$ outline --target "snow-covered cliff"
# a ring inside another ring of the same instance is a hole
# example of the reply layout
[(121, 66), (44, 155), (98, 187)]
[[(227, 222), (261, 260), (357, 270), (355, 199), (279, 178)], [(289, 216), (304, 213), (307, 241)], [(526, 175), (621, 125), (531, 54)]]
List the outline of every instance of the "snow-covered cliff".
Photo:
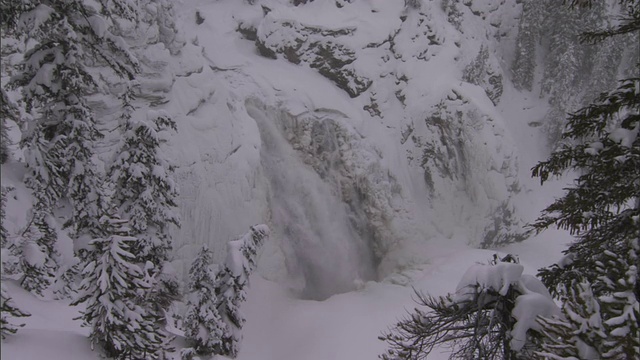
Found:
[(378, 279), (429, 261), (431, 239), (465, 243), (488, 248), (523, 238), (522, 221), (512, 199), (520, 191), (517, 149), (502, 112), (502, 95), (508, 84), (518, 5), (501, 1), (474, 2), (468, 5), (455, 2), (425, 1), (417, 8), (398, 1), (350, 1), (315, 1), (297, 7), (286, 1), (263, 1), (252, 5), (238, 1), (204, 2), (194, 8), (176, 6), (178, 30), (186, 42), (177, 55), (158, 52), (156, 60), (170, 63), (162, 81), (153, 81), (154, 91), (161, 91), (169, 102), (159, 105), (175, 117), (179, 130), (167, 150), (176, 166), (181, 195), (182, 229), (175, 231), (176, 259), (190, 259), (198, 245), (208, 243), (217, 254), (223, 254), (223, 245), (250, 225), (266, 221), (273, 230), (272, 241), (262, 253), (259, 269), (265, 277), (288, 282), (305, 296), (321, 298), (353, 288), (354, 281)]

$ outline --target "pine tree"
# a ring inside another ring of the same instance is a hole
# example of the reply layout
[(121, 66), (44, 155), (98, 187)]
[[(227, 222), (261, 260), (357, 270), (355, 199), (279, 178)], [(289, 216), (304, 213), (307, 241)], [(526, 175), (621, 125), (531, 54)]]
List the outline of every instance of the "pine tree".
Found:
[(220, 268), (216, 275), (216, 296), (218, 299), (218, 306), (219, 313), (226, 325), (225, 330), (221, 338), (221, 346), (217, 354), (235, 358), (239, 350), (240, 343), (242, 339), (241, 330), (246, 320), (240, 309), (241, 304), (246, 301), (246, 295), (245, 284), (241, 280), (241, 276), (236, 274), (226, 265)]
[[(553, 225), (566, 230), (578, 237), (565, 252), (566, 258), (561, 264), (540, 270), (540, 275), (547, 286), (557, 295), (581, 290), (583, 294), (565, 297), (565, 308), (571, 309), (580, 306), (578, 298), (590, 296), (585, 289), (577, 288), (575, 284), (587, 283), (599, 307), (606, 339), (600, 344), (590, 344), (601, 358), (639, 358), (638, 335), (638, 302), (640, 298), (640, 286), (637, 281), (639, 264), (638, 239), (640, 235), (640, 140), (640, 78), (632, 77), (621, 81), (617, 89), (603, 94), (591, 104), (569, 116), (566, 130), (561, 136), (566, 142), (546, 160), (533, 167), (533, 175), (539, 177), (543, 183), (551, 176), (560, 175), (568, 170), (577, 170), (580, 175), (562, 196), (544, 210), (541, 217), (532, 225), (539, 232)], [(628, 33), (628, 29), (640, 30), (640, 1), (622, 1), (627, 7), (626, 21), (614, 28), (585, 33), (583, 39), (598, 41), (618, 33)], [(574, 1), (582, 5), (591, 1)], [(554, 345), (555, 339), (549, 339), (550, 343)]]
[(214, 272), (210, 269), (211, 261), (211, 252), (204, 246), (188, 271), (190, 279), (189, 288), (190, 293), (188, 297), (187, 310), (184, 322), (185, 332), (185, 336), (189, 345), (194, 348), (195, 352), (199, 355), (209, 355), (222, 352), (222, 341), (223, 337), (228, 331), (227, 326), (218, 312), (218, 300), (216, 296), (216, 278)]
[(218, 300), (217, 308), (221, 317), (226, 324), (225, 332), (222, 336), (222, 346), (217, 354), (233, 357), (237, 355), (242, 338), (241, 331), (246, 320), (240, 309), (241, 304), (246, 301), (246, 289), (249, 284), (249, 277), (256, 267), (257, 255), (259, 249), (268, 238), (270, 231), (266, 225), (257, 225), (251, 227), (249, 232), (236, 240), (230, 241), (228, 251), (226, 264), (219, 269), (216, 275), (216, 296)]
[(122, 359), (157, 359), (162, 352), (166, 334), (159, 331), (155, 324), (159, 318), (139, 304), (150, 286), (144, 279), (144, 274), (139, 265), (135, 264), (136, 256), (130, 252), (137, 239), (128, 235), (129, 230), (126, 226), (127, 221), (114, 216), (110, 218), (105, 216), (100, 220), (107, 237), (94, 239), (91, 244), (94, 248), (86, 258), (90, 259), (82, 271), (84, 279), (81, 283), (78, 296), (71, 305), (87, 304), (82, 316), (83, 326), (91, 327), (90, 338), (92, 345), (99, 345), (105, 352), (107, 356)]
[(557, 309), (547, 291), (540, 292), (540, 286), (533, 283), (532, 277), (522, 277), (522, 267), (514, 256), (508, 255), (500, 260), (496, 255), (490, 265), (476, 265), (467, 270), (458, 286), (456, 293), (438, 297), (429, 296), (416, 291), (417, 301), (422, 308), (417, 308), (378, 339), (387, 342), (389, 349), (379, 357), (385, 360), (409, 359), (413, 360), (428, 359), (433, 350), (437, 347), (443, 346), (452, 349), (449, 359), (501, 359), (505, 360), (530, 359), (538, 345), (539, 335), (527, 322), (526, 317), (531, 316), (553, 314)]
[(14, 104), (11, 103), (4, 89), (0, 89), (0, 164), (4, 164), (8, 160), (9, 156), (9, 151), (8, 144), (9, 146), (8, 126), (5, 120), (9, 119), (17, 123), (18, 115), (18, 111)]
[(593, 283), (598, 279), (594, 264), (603, 260), (604, 252), (625, 253), (631, 250), (630, 240), (637, 238), (640, 226), (636, 219), (640, 213), (640, 207), (637, 195), (640, 191), (640, 184), (637, 180), (640, 175), (640, 141), (638, 137), (640, 94), (637, 89), (639, 78), (624, 80), (618, 89), (603, 96), (595, 103), (570, 116), (567, 130), (562, 137), (566, 139), (583, 140), (578, 144), (566, 143), (547, 160), (538, 164), (533, 170), (533, 175), (540, 177), (543, 184), (551, 175), (559, 175), (567, 169), (580, 169), (582, 173), (565, 195), (545, 209), (542, 215), (532, 226), (540, 231), (554, 224), (578, 235), (578, 239), (565, 252), (572, 262), (566, 266), (554, 266), (540, 273), (548, 286), (553, 289), (560, 284), (570, 284), (571, 280), (581, 276)]
[(603, 342), (606, 337), (603, 327), (603, 323), (600, 310), (600, 305), (593, 293), (589, 282), (579, 282), (575, 281), (563, 291), (564, 296), (562, 310), (562, 317), (544, 318), (537, 319), (541, 325), (541, 331), (546, 337), (541, 345), (541, 351), (537, 352), (537, 357), (554, 359), (558, 357), (562, 358), (591, 359), (599, 357), (596, 349), (601, 348)]
[(165, 113), (149, 111), (147, 121), (132, 117), (133, 110), (132, 101), (133, 94), (131, 86), (122, 96), (122, 100), (125, 105), (121, 118), (124, 123), (124, 132), (121, 144), (109, 173), (111, 179), (116, 184), (115, 203), (122, 211), (123, 216), (131, 219), (131, 233), (139, 239), (134, 252), (138, 255), (137, 261), (141, 263), (150, 263), (149, 274), (153, 290), (149, 293), (148, 303), (159, 316), (163, 316), (173, 301), (177, 300), (180, 296), (179, 284), (175, 276), (165, 271), (172, 247), (169, 231), (169, 225), (180, 226), (176, 203), (177, 189), (172, 177), (173, 168), (165, 161), (159, 149), (166, 129), (176, 130), (175, 122)]
[(0, 249), (6, 249), (8, 242), (8, 232), (4, 225), (5, 225), (6, 212), (5, 212), (7, 192), (4, 187), (0, 187)]
[(20, 241), (21, 237), (9, 237), (9, 233), (5, 227), (5, 218), (6, 214), (5, 209), (8, 194), (12, 191), (12, 188), (1, 187), (0, 190), (1, 199), (0, 204), (0, 247), (2, 254), (2, 262), (1, 266), (2, 278), (14, 278), (22, 273), (21, 258), (22, 260), (22, 246)]
[(19, 309), (12, 300), (4, 286), (4, 284), (0, 285), (1, 291), (0, 298), (1, 302), (0, 307), (1, 311), (0, 322), (1, 338), (4, 339), (9, 335), (15, 334), (19, 328), (24, 326), (24, 324), (14, 324), (10, 321), (12, 317), (27, 317), (31, 315), (29, 313)]
[(607, 262), (595, 264), (598, 275), (598, 283), (592, 284), (586, 281), (581, 283), (574, 281), (570, 287), (564, 289), (563, 310), (563, 318), (539, 318), (546, 340), (541, 347), (545, 350), (538, 355), (542, 358), (555, 359), (559, 356), (592, 359), (596, 358), (621, 360), (640, 356), (640, 305), (633, 294), (638, 286), (638, 253), (640, 248), (637, 238), (633, 243), (632, 250), (625, 254), (604, 253)]
[(109, 68), (118, 76), (131, 78), (136, 70), (136, 63), (120, 39), (109, 32), (106, 20), (92, 7), (80, 0), (50, 0), (39, 2), (24, 1), (17, 13), (16, 29), (25, 33), (27, 38), (35, 41), (36, 45), (24, 54), (21, 71), (11, 85), (21, 87), (27, 112), (35, 111), (36, 117), (23, 136), (22, 146), (27, 150), (26, 164), (29, 169), (26, 182), (46, 208), (51, 211), (63, 195), (71, 201), (73, 210), (68, 225), (72, 225), (74, 236), (89, 233), (100, 226), (94, 221), (100, 217), (99, 203), (102, 195), (95, 192), (101, 188), (100, 176), (93, 160), (95, 143), (102, 136), (96, 125), (96, 115), (86, 97), (97, 92), (99, 84), (91, 73), (91, 68), (99, 66)]
[(640, 266), (640, 238), (631, 241), (631, 249), (626, 253), (618, 254), (610, 252), (604, 253), (606, 261), (601, 264), (596, 264), (597, 270), (600, 274), (599, 280), (604, 288), (598, 292), (604, 293), (598, 298), (603, 314), (605, 332), (607, 336), (603, 343), (602, 352), (603, 359), (626, 359), (630, 357), (640, 358), (640, 302), (637, 295), (640, 288), (640, 282), (638, 278)]
[(518, 31), (516, 39), (515, 56), (512, 66), (512, 81), (517, 88), (531, 91), (533, 87), (536, 64), (536, 54), (537, 46), (540, 36), (540, 26), (543, 20), (547, 15), (547, 9), (546, 4), (542, 1), (526, 0), (522, 2), (523, 7), (518, 26)]
[(242, 253), (244, 260), (242, 268), (243, 270), (242, 282), (248, 284), (250, 276), (257, 267), (257, 255), (259, 250), (267, 239), (270, 233), (270, 230), (265, 224), (250, 227), (250, 231), (241, 238), (240, 252)]
[(131, 224), (132, 232), (141, 237), (142, 255), (141, 262), (151, 261), (155, 265), (159, 265), (162, 261), (166, 260), (171, 249), (171, 244), (168, 233), (169, 224), (179, 226), (179, 217), (176, 211), (177, 188), (171, 177), (172, 169), (162, 156), (159, 149), (162, 139), (162, 134), (167, 128), (175, 130), (177, 126), (166, 113), (149, 112), (149, 120), (141, 120), (130, 116), (124, 119), (126, 122), (121, 146), (110, 170), (110, 176), (117, 188), (115, 196), (116, 205), (121, 208), (124, 215), (132, 218)]
[(50, 286), (55, 276), (58, 266), (56, 259), (59, 255), (54, 247), (57, 240), (57, 235), (50, 223), (47, 215), (41, 211), (35, 210), (31, 221), (27, 228), (21, 235), (21, 260), (22, 276), (20, 284), (23, 288), (34, 293), (43, 296), (42, 291)]

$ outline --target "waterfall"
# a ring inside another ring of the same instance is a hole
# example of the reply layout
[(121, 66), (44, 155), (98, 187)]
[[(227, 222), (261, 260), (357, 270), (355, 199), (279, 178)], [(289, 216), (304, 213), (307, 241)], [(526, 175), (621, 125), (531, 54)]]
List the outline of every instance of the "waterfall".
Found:
[(278, 125), (279, 118), (283, 113), (247, 102), (247, 112), (256, 122), (259, 128), (262, 145), (260, 152), (262, 168), (269, 183), (269, 203), (274, 231), (273, 237), (280, 236), (289, 274), (298, 281), (302, 297), (313, 299), (324, 299), (334, 294), (353, 290), (357, 282), (375, 279), (374, 262), (368, 239), (363, 239), (355, 229), (352, 223), (354, 216), (329, 185), (309, 166), (305, 164), (283, 135)]

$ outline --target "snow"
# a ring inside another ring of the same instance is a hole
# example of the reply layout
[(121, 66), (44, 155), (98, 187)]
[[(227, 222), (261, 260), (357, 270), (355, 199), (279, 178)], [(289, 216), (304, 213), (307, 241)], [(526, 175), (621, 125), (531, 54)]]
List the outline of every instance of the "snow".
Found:
[(32, 266), (37, 267), (41, 267), (45, 264), (46, 260), (46, 256), (40, 248), (35, 242), (29, 241), (24, 245), (23, 250), (26, 262)]
[(488, 289), (495, 291), (502, 296), (506, 296), (509, 290), (513, 287), (519, 290), (522, 294), (516, 297), (515, 303), (512, 314), (516, 321), (511, 332), (511, 346), (514, 351), (520, 351), (526, 343), (528, 330), (539, 330), (540, 326), (536, 320), (538, 316), (547, 317), (560, 314), (560, 310), (553, 300), (549, 292), (540, 281), (531, 275), (523, 274), (524, 266), (514, 263), (502, 262), (495, 265), (473, 265), (467, 270), (458, 284), (452, 300), (456, 303), (472, 301), (475, 293)]
[[(339, 360), (375, 358), (384, 351), (385, 345), (376, 337), (415, 306), (412, 288), (387, 282), (366, 282), (360, 290), (333, 296), (324, 301), (300, 300), (287, 287), (255, 275), (251, 279), (246, 303), (242, 310), (248, 320), (243, 329), (243, 343), (237, 360), (280, 360), (295, 359), (318, 360), (335, 359)], [(80, 327), (80, 322), (71, 320), (79, 315), (78, 309), (68, 306), (65, 301), (42, 301), (22, 290), (15, 284), (9, 283), (9, 291), (14, 300), (33, 315), (23, 321), (27, 324), (16, 335), (3, 342), (1, 356), (8, 359), (15, 358), (27, 360), (58, 359), (96, 360), (99, 356), (90, 350), (86, 337), (88, 329)], [(469, 264), (478, 261), (485, 261), (491, 257), (492, 251), (468, 249), (459, 249), (448, 254), (443, 254), (415, 274), (412, 284), (418, 290), (427, 292), (433, 295), (443, 295), (454, 290), (453, 286), (462, 276)], [(440, 360), (448, 359), (448, 355), (444, 351), (432, 353), (429, 359)], [(521, 252), (521, 260), (528, 270), (526, 252)], [(557, 246), (554, 253), (558, 254), (562, 246)]]
[[(268, 223), (271, 239), (265, 243), (242, 310), (247, 319), (239, 360), (283, 360), (372, 359), (386, 348), (376, 337), (414, 306), (412, 287), (436, 296), (456, 291), (458, 301), (469, 297), (468, 286), (477, 283), (504, 293), (513, 285), (527, 290), (518, 304), (515, 348), (527, 330), (536, 326), (533, 315), (552, 312), (547, 290), (529, 274), (562, 258), (560, 252), (571, 237), (554, 230), (497, 250), (520, 255), (521, 264), (500, 264), (491, 271), (487, 265), (468, 265), (489, 260), (495, 251), (475, 249), (501, 202), (512, 202), (523, 221), (531, 221), (564, 185), (565, 180), (551, 181), (543, 190), (527, 171), (547, 154), (543, 135), (529, 124), (541, 120), (547, 107), (537, 94), (516, 91), (507, 80), (498, 106), (494, 106), (481, 86), (460, 82), (462, 71), (477, 55), (480, 42), (490, 48), (492, 66), (508, 68), (507, 50), (488, 34), (488, 25), (465, 8), (465, 33), (460, 33), (446, 21), (439, 2), (423, 2), (423, 16), (404, 9), (401, 1), (353, 0), (337, 11), (334, 2), (318, 0), (296, 8), (284, 0), (263, 1), (272, 11), (265, 17), (259, 5), (249, 6), (246, 1), (176, 1), (177, 23), (187, 43), (176, 57), (160, 42), (145, 50), (145, 60), (163, 71), (140, 80), (143, 91), (169, 101), (136, 113), (142, 120), (171, 115), (179, 129), (163, 152), (176, 170), (182, 228), (172, 230), (175, 250), (173, 268), (184, 279), (194, 254), (205, 243), (214, 251), (214, 262), (234, 264), (233, 273), (241, 273), (240, 242), (234, 238), (256, 223)], [(240, 23), (257, 27), (259, 36), (278, 30), (272, 42), (295, 41), (299, 35), (278, 26), (284, 21), (326, 29), (357, 29), (333, 40), (357, 52), (353, 67), (375, 82), (368, 91), (353, 99), (309, 66), (259, 57), (252, 41), (242, 40), (235, 30)], [(2, 358), (97, 360), (86, 338), (89, 329), (80, 327), (79, 312), (64, 301), (41, 301), (9, 282), (10, 296), (34, 316), (25, 319), (26, 326), (2, 344)], [(434, 176), (434, 189), (427, 189), (418, 138), (442, 145), (425, 120), (443, 100), (465, 116), (456, 129), (467, 159), (456, 179)], [(21, 182), (23, 169), (13, 163), (2, 165), (2, 184), (16, 187), (8, 205), (7, 229), (14, 234), (25, 226), (31, 199)], [(472, 9), (487, 14), (487, 21), (513, 22), (513, 9), (488, 1), (473, 2)], [(380, 44), (401, 27), (395, 46), (400, 58), (389, 57), (388, 44), (367, 48), (368, 43)], [(71, 259), (72, 241), (63, 235), (60, 242), (64, 258)], [(362, 108), (375, 100), (383, 116), (372, 116)], [(418, 36), (429, 31), (440, 44), (427, 46)], [(618, 142), (627, 143), (634, 131), (612, 134)], [(36, 80), (43, 85), (50, 83), (45, 70)], [(436, 360), (449, 358), (445, 350), (429, 357)], [(194, 22), (196, 9), (205, 20), (200, 26)], [(407, 127), (413, 130), (404, 143), (399, 142)], [(404, 106), (396, 97), (396, 91), (406, 97)], [(149, 5), (148, 12), (156, 14), (156, 5)], [(423, 19), (429, 28), (416, 25)], [(347, 206), (344, 199), (357, 199)]]
[(101, 38), (104, 37), (104, 36), (107, 31), (108, 25), (104, 18), (100, 16), (94, 15), (92, 16), (91, 16), (87, 19), (91, 27), (95, 33), (97, 37)]
[(536, 320), (538, 316), (545, 317), (549, 317), (560, 314), (560, 310), (553, 300), (550, 295), (531, 292), (526, 294), (518, 296), (516, 299), (515, 306), (512, 312), (513, 317), (517, 320), (511, 332), (512, 339), (510, 343), (513, 351), (520, 351), (525, 344), (527, 339), (527, 331), (531, 330), (540, 330), (540, 325)]
[(637, 139), (640, 128), (640, 124), (636, 123), (635, 127), (631, 129), (626, 129), (621, 127), (614, 130), (609, 134), (609, 138), (616, 143), (618, 143), (624, 147), (631, 148), (633, 143)]
[(475, 287), (479, 284), (479, 291), (486, 289), (491, 289), (497, 291), (500, 295), (505, 296), (510, 288), (520, 280), (524, 267), (518, 264), (504, 262), (496, 265), (473, 265), (466, 271), (456, 288), (456, 294), (453, 300), (456, 303), (469, 301), (473, 299), (473, 296), (476, 292)]

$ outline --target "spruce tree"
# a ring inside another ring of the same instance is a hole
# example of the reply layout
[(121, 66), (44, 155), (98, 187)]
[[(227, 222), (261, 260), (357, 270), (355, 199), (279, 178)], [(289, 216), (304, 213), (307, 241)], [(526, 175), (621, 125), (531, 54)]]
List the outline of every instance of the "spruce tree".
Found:
[(49, 216), (45, 214), (41, 211), (35, 210), (30, 223), (27, 228), (21, 235), (21, 260), (22, 276), (19, 284), (25, 289), (39, 295), (43, 295), (42, 291), (50, 286), (55, 276), (58, 266), (57, 259), (59, 255), (55, 247), (57, 236), (55, 229), (51, 226)]
[(100, 200), (103, 195), (96, 193), (100, 188), (100, 175), (94, 163), (94, 150), (96, 141), (102, 136), (97, 127), (95, 112), (89, 104), (87, 97), (98, 92), (99, 82), (92, 74), (91, 67), (107, 67), (120, 77), (132, 78), (137, 65), (121, 40), (109, 32), (107, 21), (91, 6), (82, 0), (51, 0), (38, 2), (24, 1), (16, 13), (16, 29), (24, 33), (28, 39), (35, 41), (36, 45), (24, 54), (20, 73), (12, 82), (12, 86), (21, 88), (27, 112), (35, 112), (35, 120), (29, 124), (23, 136), (22, 146), (27, 150), (26, 163), (29, 170), (26, 182), (47, 211), (51, 211), (63, 195), (71, 201), (72, 213), (68, 223), (76, 237), (83, 234), (96, 235), (91, 232), (100, 226), (94, 221), (100, 217)]
[[(638, 302), (640, 298), (640, 285), (637, 281), (639, 268), (638, 243), (640, 236), (640, 163), (640, 78), (632, 77), (621, 81), (617, 89), (603, 94), (589, 105), (569, 116), (566, 129), (562, 136), (564, 143), (550, 157), (533, 168), (533, 175), (540, 177), (542, 184), (551, 176), (560, 175), (569, 170), (576, 170), (580, 175), (562, 196), (544, 210), (541, 217), (532, 225), (538, 232), (554, 225), (575, 235), (576, 239), (565, 252), (566, 257), (561, 263), (541, 270), (540, 275), (547, 286), (558, 296), (564, 296), (565, 310), (580, 306), (579, 298), (592, 297), (598, 304), (605, 339), (601, 342), (595, 334), (601, 329), (593, 329), (590, 335), (594, 342), (588, 345), (595, 349), (599, 357), (616, 359), (640, 357), (638, 325)], [(640, 30), (640, 1), (621, 1), (627, 12), (625, 21), (613, 28), (588, 32), (582, 36), (584, 40), (599, 41), (609, 36)], [(591, 1), (574, 1), (579, 5), (588, 5)], [(557, 329), (548, 329), (551, 334), (561, 332)], [(575, 284), (589, 284), (589, 289)], [(549, 345), (557, 341), (550, 336)], [(565, 296), (576, 292), (583, 292), (578, 295)]]
[(523, 8), (519, 21), (515, 47), (515, 57), (512, 66), (512, 81), (517, 88), (531, 91), (533, 87), (536, 64), (537, 45), (540, 37), (540, 25), (542, 21), (547, 15), (547, 8), (542, 1), (530, 0), (524, 0), (522, 3)]
[(172, 247), (167, 228), (172, 224), (179, 227), (179, 217), (175, 200), (177, 196), (177, 188), (171, 176), (173, 170), (163, 157), (159, 150), (163, 134), (168, 129), (177, 129), (174, 121), (165, 113), (149, 112), (149, 119), (143, 120), (129, 116), (125, 118), (124, 134), (115, 160), (110, 170), (110, 176), (117, 188), (114, 198), (117, 206), (121, 208), (124, 215), (131, 218), (131, 228), (134, 233), (141, 238), (140, 249), (142, 255), (141, 262), (151, 261), (154, 265), (158, 265), (167, 259)]
[(554, 356), (562, 358), (591, 359), (599, 357), (596, 349), (601, 347), (603, 340), (607, 337), (604, 332), (600, 310), (600, 305), (593, 293), (589, 282), (580, 282), (574, 281), (571, 285), (563, 290), (563, 296), (562, 316), (538, 319), (541, 325), (541, 331), (546, 337), (541, 345), (541, 349), (536, 355), (541, 358), (554, 358)]
[(240, 309), (241, 304), (246, 301), (246, 283), (241, 280), (242, 275), (235, 275), (233, 271), (225, 264), (216, 273), (216, 296), (218, 300), (217, 308), (225, 324), (224, 331), (221, 338), (221, 346), (215, 353), (233, 358), (237, 356), (242, 338), (241, 331), (246, 320)]
[(7, 192), (4, 187), (0, 187), (0, 248), (5, 249), (8, 244), (8, 232), (4, 225), (5, 225), (6, 212), (5, 212)]
[(122, 95), (122, 100), (125, 105), (121, 118), (124, 123), (124, 133), (114, 162), (109, 172), (110, 178), (117, 185), (114, 197), (115, 204), (121, 209), (123, 217), (131, 218), (131, 231), (139, 240), (134, 251), (138, 262), (151, 264), (147, 272), (152, 285), (152, 289), (147, 300), (149, 304), (159, 316), (164, 316), (171, 303), (180, 297), (179, 285), (175, 275), (169, 274), (165, 271), (172, 247), (169, 231), (169, 225), (180, 226), (176, 202), (177, 188), (172, 178), (173, 169), (167, 162), (160, 151), (160, 146), (167, 129), (176, 130), (175, 122), (164, 112), (149, 111), (147, 119), (140, 119), (132, 116), (133, 110), (132, 100), (133, 94), (131, 87)]
[[(222, 352), (223, 336), (228, 333), (227, 326), (222, 319), (218, 311), (218, 300), (216, 296), (216, 278), (214, 273), (211, 269), (211, 253), (205, 245), (202, 249), (193, 263), (189, 271), (190, 282), (186, 316), (184, 320), (185, 334), (187, 342), (194, 350), (197, 355), (209, 355)], [(188, 352), (185, 352), (185, 357), (188, 357)]]
[(2, 254), (1, 274), (3, 279), (6, 278), (14, 278), (22, 273), (22, 268), (21, 264), (22, 256), (22, 252), (21, 237), (15, 236), (9, 238), (9, 233), (5, 227), (5, 220), (6, 212), (5, 212), (7, 197), (12, 188), (0, 187), (0, 194), (0, 250)]
[(165, 342), (166, 334), (157, 328), (158, 317), (140, 304), (145, 292), (151, 287), (145, 280), (143, 270), (135, 262), (137, 257), (129, 251), (137, 239), (129, 235), (129, 230), (126, 226), (127, 221), (115, 216), (110, 217), (104, 216), (101, 221), (103, 232), (108, 235), (103, 238), (97, 238), (91, 242), (92, 249), (87, 258), (91, 259), (82, 270), (83, 279), (78, 294), (72, 305), (86, 303), (86, 309), (82, 313), (83, 326), (91, 327), (90, 338), (92, 345), (98, 345), (107, 356), (122, 359), (156, 359), (161, 356)]
[(214, 353), (232, 357), (237, 355), (242, 337), (241, 330), (246, 320), (240, 309), (242, 303), (246, 302), (246, 290), (249, 285), (249, 278), (257, 265), (257, 252), (268, 238), (270, 231), (266, 225), (262, 224), (250, 227), (250, 231), (239, 238), (228, 243), (228, 251), (226, 263), (218, 269), (215, 280), (216, 286), (215, 293), (218, 302), (217, 307), (219, 313), (226, 326), (222, 328), (226, 331), (222, 336), (221, 348)]
[(8, 126), (6, 122), (7, 118), (17, 123), (18, 115), (18, 111), (14, 104), (12, 104), (4, 89), (0, 89), (0, 164), (4, 164), (9, 158), (9, 151), (8, 144), (9, 146)]
[(632, 241), (638, 237), (640, 225), (637, 220), (640, 210), (638, 195), (640, 191), (640, 141), (638, 137), (640, 102), (640, 94), (637, 89), (640, 78), (623, 80), (618, 89), (602, 96), (593, 104), (570, 116), (563, 138), (569, 140), (547, 160), (535, 165), (532, 175), (540, 177), (543, 183), (551, 176), (560, 174), (569, 169), (581, 170), (581, 175), (575, 180), (574, 185), (566, 189), (566, 193), (543, 211), (542, 215), (532, 226), (539, 231), (555, 225), (577, 235), (577, 239), (565, 252), (568, 262), (567, 266), (553, 266), (542, 271), (541, 275), (548, 286), (553, 289), (560, 284), (570, 284), (571, 280), (582, 277), (591, 282), (596, 282), (598, 275), (593, 264), (603, 262), (606, 251), (621, 254), (632, 250)]
[(538, 345), (540, 336), (535, 328), (531, 327), (528, 318), (538, 315), (550, 315), (558, 311), (551, 297), (541, 284), (531, 276), (522, 275), (523, 268), (512, 255), (508, 255), (500, 260), (496, 255), (490, 265), (475, 265), (468, 269), (458, 285), (456, 293), (438, 297), (430, 296), (416, 291), (417, 301), (421, 308), (417, 308), (378, 338), (384, 341), (390, 346), (385, 353), (379, 357), (384, 360), (413, 360), (428, 359), (433, 350), (440, 346), (452, 349), (448, 359), (468, 359), (505, 360), (530, 359)]
[(0, 287), (0, 302), (1, 300), (0, 308), (1, 312), (0, 317), (0, 334), (2, 339), (4, 339), (8, 336), (16, 333), (18, 329), (24, 326), (24, 324), (15, 324), (11, 322), (11, 318), (24, 317), (30, 316), (29, 313), (19, 309), (8, 294), (3, 283)]
[(603, 263), (596, 264), (595, 269), (599, 276), (596, 285), (586, 281), (579, 283), (574, 280), (571, 286), (563, 288), (563, 317), (543, 318), (538, 319), (547, 338), (542, 344), (542, 351), (538, 354), (540, 358), (549, 359), (573, 357), (583, 359), (625, 359), (637, 357), (640, 353), (640, 305), (636, 299), (634, 293), (638, 286), (638, 254), (640, 247), (637, 238), (633, 243), (633, 249), (625, 254), (615, 254), (607, 251), (604, 256), (607, 260)]

